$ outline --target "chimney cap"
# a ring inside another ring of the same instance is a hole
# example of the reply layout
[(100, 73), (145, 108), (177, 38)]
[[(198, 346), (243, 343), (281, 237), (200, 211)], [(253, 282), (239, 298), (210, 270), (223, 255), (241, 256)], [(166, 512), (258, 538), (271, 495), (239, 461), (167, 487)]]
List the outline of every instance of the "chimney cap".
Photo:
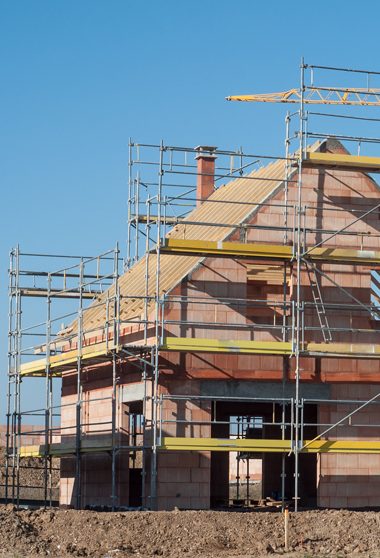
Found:
[(215, 152), (218, 148), (215, 146), (199, 145), (194, 148), (194, 150), (198, 152), (197, 157), (196, 155), (195, 159), (202, 157), (212, 158), (216, 158)]

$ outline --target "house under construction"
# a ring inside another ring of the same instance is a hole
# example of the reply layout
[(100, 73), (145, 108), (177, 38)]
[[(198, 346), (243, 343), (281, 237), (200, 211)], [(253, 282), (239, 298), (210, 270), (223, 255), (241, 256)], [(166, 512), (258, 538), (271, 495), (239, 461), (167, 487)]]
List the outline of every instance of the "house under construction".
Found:
[[(343, 121), (350, 126), (377, 126), (371, 107), (380, 105), (380, 91), (371, 85), (380, 77), (378, 73), (301, 65), (301, 88), (278, 94), (237, 97), (233, 100), (295, 103), (294, 111), (286, 115), (286, 152), (279, 157), (199, 146), (195, 148), (130, 143), (127, 256), (122, 263), (118, 247), (97, 257), (63, 257), (65, 264), (47, 272), (46, 258), (14, 249), (11, 254), (10, 277), (6, 498), (17, 503), (20, 498), (20, 469), (26, 457), (39, 457), (43, 466), (45, 501), (52, 502), (52, 459), (60, 457), (59, 505), (78, 507), (103, 506), (114, 509), (140, 506), (152, 509), (206, 509), (234, 504), (251, 505), (249, 464), (253, 460), (261, 466), (261, 497), (299, 506), (360, 507), (380, 506), (380, 304), (380, 189), (372, 175), (380, 171), (380, 159), (370, 152), (380, 140), (363, 134), (333, 133), (329, 124)], [(317, 78), (340, 75), (368, 80), (364, 88), (315, 86)], [(231, 499), (229, 474), (231, 452), (245, 467), (244, 479), (237, 478), (238, 493)], [(45, 317), (34, 324), (27, 321), (25, 298), (42, 299)], [(27, 399), (29, 383), (39, 381), (44, 400), (43, 409), (32, 409)], [(23, 423), (36, 415), (43, 417), (39, 443), (32, 443)]]

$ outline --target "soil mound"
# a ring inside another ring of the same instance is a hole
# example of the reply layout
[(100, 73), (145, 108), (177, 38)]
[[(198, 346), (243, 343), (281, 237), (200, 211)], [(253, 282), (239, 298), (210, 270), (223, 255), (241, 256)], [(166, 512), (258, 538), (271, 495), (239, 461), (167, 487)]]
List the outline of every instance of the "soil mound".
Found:
[[(61, 510), (16, 511), (12, 506), (0, 506), (0, 556), (11, 558), (51, 556), (58, 558), (62, 557), (124, 558), (134, 556), (164, 556), (168, 558), (189, 557), (255, 557), (283, 554), (283, 515), (279, 512), (219, 512), (215, 511), (133, 512), (108, 512)], [(328, 511), (300, 511), (299, 514), (290, 513), (290, 551), (286, 556), (357, 556), (380, 557), (380, 512)]]

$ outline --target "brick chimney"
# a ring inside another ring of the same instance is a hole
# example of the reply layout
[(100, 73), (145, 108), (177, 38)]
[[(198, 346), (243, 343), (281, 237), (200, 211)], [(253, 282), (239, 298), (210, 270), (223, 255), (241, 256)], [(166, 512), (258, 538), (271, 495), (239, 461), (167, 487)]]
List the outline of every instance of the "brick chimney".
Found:
[(212, 194), (214, 190), (215, 168), (215, 161), (217, 157), (215, 154), (216, 147), (212, 146), (197, 146), (195, 149), (198, 153), (195, 158), (197, 161), (197, 191), (196, 189), (197, 207)]

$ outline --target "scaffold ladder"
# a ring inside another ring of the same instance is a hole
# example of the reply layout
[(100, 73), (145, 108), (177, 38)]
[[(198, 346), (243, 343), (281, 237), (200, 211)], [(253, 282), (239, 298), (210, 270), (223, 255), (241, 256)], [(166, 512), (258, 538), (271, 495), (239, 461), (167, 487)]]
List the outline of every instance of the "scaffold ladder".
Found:
[(327, 315), (325, 306), (322, 297), (322, 295), (318, 279), (314, 265), (307, 265), (307, 271), (311, 290), (314, 304), (315, 306), (323, 338), (326, 343), (332, 341), (332, 336)]

